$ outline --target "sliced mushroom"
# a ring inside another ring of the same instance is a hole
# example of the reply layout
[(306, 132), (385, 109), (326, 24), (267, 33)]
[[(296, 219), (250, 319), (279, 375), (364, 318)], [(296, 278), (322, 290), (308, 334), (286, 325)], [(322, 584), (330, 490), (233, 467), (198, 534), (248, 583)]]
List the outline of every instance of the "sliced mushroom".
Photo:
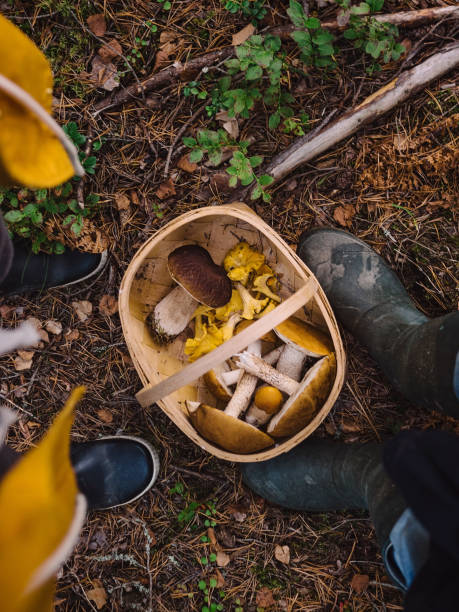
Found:
[(270, 421), (267, 432), (275, 438), (293, 435), (302, 430), (313, 418), (324, 403), (330, 392), (336, 372), (336, 357), (332, 353), (317, 362), (307, 373), (295, 393), (289, 398), (280, 411)]
[(231, 399), (233, 392), (229, 387), (238, 382), (243, 372), (241, 369), (235, 370), (231, 370), (226, 362), (223, 363), (206, 373), (203, 377), (208, 388), (216, 398), (227, 402)]
[(148, 316), (146, 321), (157, 343), (163, 344), (171, 341), (184, 330), (191, 319), (199, 303), (215, 308), (223, 306), (231, 299), (232, 291), (231, 282), (226, 273), (224, 268), (215, 264), (206, 249), (197, 245), (185, 245), (174, 250), (168, 257), (168, 269), (171, 276), (178, 285), (156, 305), (154, 309)]
[(273, 329), (279, 338), (285, 343), (285, 348), (277, 364), (277, 370), (295, 380), (300, 380), (302, 371), (306, 360), (308, 356), (318, 358), (329, 354), (333, 350), (331, 339), (324, 333), (315, 327), (295, 317), (291, 317)]
[(258, 427), (268, 422), (281, 408), (283, 401), (283, 395), (278, 389), (272, 386), (264, 385), (257, 389), (255, 394), (254, 401), (247, 413), (245, 418), (246, 422)]

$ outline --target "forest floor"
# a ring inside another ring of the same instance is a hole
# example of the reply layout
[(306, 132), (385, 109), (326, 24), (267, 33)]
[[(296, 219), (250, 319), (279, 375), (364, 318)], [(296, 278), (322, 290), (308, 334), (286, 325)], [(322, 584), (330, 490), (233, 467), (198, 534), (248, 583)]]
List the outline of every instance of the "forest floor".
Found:
[[(221, 461), (194, 445), (157, 407), (142, 411), (134, 397), (141, 384), (126, 347), (115, 302), (122, 276), (137, 249), (152, 233), (182, 213), (207, 205), (232, 201), (223, 170), (201, 162), (183, 170), (186, 148), (181, 137), (194, 137), (199, 129), (221, 129), (223, 122), (208, 116), (203, 99), (184, 91), (189, 80), (198, 80), (197, 91), (208, 90), (225, 71), (224, 63), (182, 81), (169, 80), (160, 88), (98, 113), (95, 106), (110, 95), (102, 86), (109, 78), (94, 58), (104, 43), (117, 40), (124, 58), (113, 58), (115, 93), (176, 61), (183, 62), (232, 44), (232, 37), (250, 23), (250, 17), (228, 11), (219, 0), (155, 2), (127, 0), (100, 2), (59, 0), (21, 1), (0, 1), (0, 10), (31, 37), (51, 61), (55, 77), (54, 112), (61, 125), (74, 121), (87, 140), (81, 149), (97, 158), (94, 173), (73, 189), (100, 196), (96, 211), (78, 240), (53, 221), (54, 234), (68, 245), (89, 249), (109, 247), (109, 265), (97, 280), (83, 285), (0, 301), (0, 317), (7, 326), (28, 317), (62, 323), (62, 333), (49, 333), (28, 369), (19, 369), (16, 355), (0, 358), (1, 397), (20, 412), (9, 442), (21, 451), (38, 441), (74, 386), (84, 384), (88, 391), (77, 412), (72, 439), (81, 441), (118, 433), (141, 436), (159, 449), (161, 473), (152, 491), (133, 504), (116, 510), (90, 513), (76, 549), (59, 574), (56, 611), (102, 610), (206, 611), (204, 588), (208, 588), (213, 608), (236, 612), (289, 611), (346, 612), (402, 610), (403, 597), (386, 576), (371, 522), (366, 511), (305, 514), (270, 505), (243, 486), (237, 465)], [(457, 238), (459, 75), (450, 73), (343, 142), (302, 166), (270, 189), (271, 202), (251, 202), (254, 209), (293, 249), (301, 232), (316, 226), (345, 228), (375, 248), (397, 273), (418, 308), (431, 318), (457, 309)], [(415, 65), (458, 37), (458, 21), (446, 20), (399, 31), (398, 41), (417, 53), (404, 65), (404, 56), (370, 75), (368, 57), (336, 32), (336, 68), (304, 67), (293, 41), (283, 41), (287, 68), (283, 83), (293, 96), (293, 119), (298, 133), (317, 126), (334, 111), (333, 120), (393, 79), (400, 69)], [(348, 366), (346, 381), (332, 412), (313, 435), (345, 442), (381, 442), (405, 428), (438, 429), (459, 432), (456, 420), (415, 407), (393, 390), (365, 349), (343, 330)], [(259, 99), (248, 117), (235, 120), (241, 138), (251, 141), (250, 154), (269, 160), (298, 137), (283, 125), (269, 130), (267, 109)], [(268, 1), (257, 31), (288, 24), (287, 4)], [(387, 1), (382, 12), (390, 13), (434, 6), (429, 0)], [(307, 8), (322, 21), (336, 17), (336, 3), (311, 4)], [(93, 307), (89, 318), (81, 322), (71, 302), (89, 301)], [(290, 561), (281, 555), (277, 546), (289, 547)]]

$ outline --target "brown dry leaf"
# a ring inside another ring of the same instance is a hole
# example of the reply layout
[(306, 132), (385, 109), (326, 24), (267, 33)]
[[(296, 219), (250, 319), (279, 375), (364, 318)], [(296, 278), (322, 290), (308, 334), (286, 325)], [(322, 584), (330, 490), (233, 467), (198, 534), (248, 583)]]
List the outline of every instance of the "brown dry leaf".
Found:
[(97, 227), (94, 222), (88, 219), (84, 219), (83, 227), (78, 236), (74, 234), (69, 227), (64, 227), (56, 221), (50, 219), (43, 228), (48, 238), (61, 242), (71, 248), (91, 253), (101, 253), (107, 249), (109, 245), (109, 241), (108, 236)]
[(216, 562), (218, 567), (225, 567), (230, 563), (231, 559), (229, 555), (221, 551), (218, 551), (216, 557)]
[(116, 298), (110, 295), (103, 295), (99, 303), (99, 311), (106, 316), (110, 316), (118, 312), (118, 303)]
[(221, 547), (216, 538), (214, 529), (210, 526), (207, 530), (207, 534), (212, 548), (217, 551), (221, 551)]
[(14, 366), (16, 371), (21, 371), (30, 369), (32, 366), (32, 360), (34, 355), (34, 351), (28, 351), (18, 350), (18, 356), (14, 360)]
[(89, 317), (92, 312), (92, 303), (86, 300), (82, 301), (75, 301), (71, 303), (72, 307), (73, 307), (78, 317), (81, 322), (85, 322)]
[(98, 36), (104, 36), (106, 29), (106, 24), (105, 19), (102, 13), (92, 15), (87, 18), (87, 22), (88, 26), (92, 33)]
[(354, 419), (343, 417), (340, 426), (341, 431), (344, 433), (356, 433), (360, 431), (360, 426), (356, 423)]
[(287, 564), (289, 564), (290, 560), (290, 551), (289, 546), (285, 545), (284, 546), (278, 545), (276, 545), (274, 553), (275, 558), (282, 563)]
[(215, 574), (216, 575), (212, 576), (216, 581), (217, 582), (216, 586), (217, 588), (221, 588), (224, 586), (225, 582), (224, 578), (220, 571), (217, 569), (215, 570)]
[(120, 85), (117, 68), (113, 63), (105, 63), (99, 55), (95, 55), (92, 61), (92, 70), (89, 76), (89, 80), (93, 82), (96, 87), (102, 87), (104, 90), (111, 91)]
[(48, 332), (53, 334), (56, 335), (60, 335), (62, 332), (62, 325), (60, 322), (53, 320), (49, 320), (45, 322), (45, 328)]
[(272, 607), (275, 603), (272, 592), (268, 587), (263, 587), (257, 592), (256, 599), (256, 603), (258, 607), (261, 607), (266, 609)]
[(227, 510), (234, 518), (237, 522), (244, 522), (247, 516), (247, 509), (246, 507), (241, 505), (242, 504), (238, 504), (236, 505), (232, 505), (228, 506)]
[(357, 592), (358, 593), (360, 593), (366, 589), (369, 583), (369, 575), (355, 574), (352, 579), (350, 584), (351, 588)]
[[(98, 610), (103, 608), (107, 602), (107, 594), (105, 590), (102, 585), (87, 591), (86, 595), (88, 599), (94, 602)], [(101, 581), (94, 581), (94, 584), (101, 584)]]
[(117, 194), (114, 196), (115, 202), (119, 211), (129, 209), (130, 204), (130, 200), (128, 196), (125, 194)]
[(75, 329), (73, 330), (69, 329), (65, 334), (65, 336), (66, 340), (70, 341), (77, 340), (79, 339), (80, 335), (79, 331)]
[(255, 31), (255, 27), (251, 24), (249, 24), (241, 30), (232, 36), (232, 45), (237, 46), (245, 42)]
[(119, 42), (115, 39), (111, 39), (106, 43), (98, 50), (98, 54), (101, 59), (104, 63), (109, 63), (112, 59), (115, 61), (119, 60), (122, 53), (122, 48)]
[(175, 187), (171, 177), (169, 177), (166, 181), (161, 184), (155, 193), (160, 200), (164, 200), (170, 197), (176, 193)]
[(97, 414), (102, 421), (108, 424), (112, 423), (113, 419), (113, 417), (112, 413), (108, 410), (105, 409), (101, 409), (97, 411)]
[(191, 174), (191, 173), (195, 172), (198, 167), (197, 163), (191, 162), (190, 162), (189, 158), (189, 154), (185, 154), (185, 155), (181, 157), (177, 164), (177, 167), (185, 171), (186, 172)]
[(170, 63), (170, 57), (176, 54), (179, 47), (183, 42), (183, 39), (180, 39), (175, 32), (167, 31), (163, 31), (160, 35), (160, 46), (156, 56), (153, 71), (155, 71)]
[(0, 307), (0, 316), (3, 318), (8, 318), (9, 315), (15, 310), (15, 306), (11, 306), (3, 305), (1, 306)]
[(222, 122), (222, 126), (232, 138), (237, 139), (239, 135), (239, 126), (238, 122), (236, 118), (232, 118), (228, 116), (228, 111), (219, 111), (216, 115), (216, 119)]
[(333, 216), (334, 218), (340, 225), (350, 227), (352, 224), (352, 220), (356, 213), (356, 210), (353, 204), (345, 204), (340, 206), (334, 209)]
[(43, 329), (42, 328), (42, 322), (38, 319), (34, 317), (29, 317), (28, 316), (27, 321), (33, 325), (37, 331), (40, 337), (43, 342), (49, 342), (49, 336), (47, 332)]

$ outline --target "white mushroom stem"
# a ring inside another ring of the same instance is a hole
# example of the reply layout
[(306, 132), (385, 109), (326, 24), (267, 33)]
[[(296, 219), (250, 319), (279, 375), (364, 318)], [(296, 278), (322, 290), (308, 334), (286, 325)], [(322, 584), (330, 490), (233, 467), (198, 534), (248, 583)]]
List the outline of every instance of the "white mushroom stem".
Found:
[(307, 356), (304, 351), (298, 350), (294, 347), (288, 344), (286, 344), (283, 349), (276, 366), (277, 371), (288, 376), (294, 380), (299, 381), (301, 378), (303, 367), (307, 359)]
[(250, 374), (263, 380), (268, 384), (277, 388), (288, 395), (292, 395), (299, 387), (299, 383), (293, 379), (281, 373), (277, 370), (269, 365), (260, 357), (247, 351), (235, 355), (235, 363), (240, 367)]
[(173, 289), (155, 306), (153, 316), (154, 320), (155, 330), (160, 334), (165, 334), (172, 337), (181, 333), (192, 318), (199, 302), (184, 289), (179, 284)]
[[(224, 382), (227, 386), (230, 386), (238, 383), (244, 371), (243, 369), (239, 368), (221, 373), (221, 377)], [(275, 365), (285, 346), (279, 346), (263, 356), (263, 360), (268, 364), (272, 366)]]
[[(244, 413), (248, 407), (252, 396), (255, 390), (258, 380), (256, 375), (251, 375), (250, 373), (244, 372), (235, 390), (231, 399), (224, 410), (225, 414), (238, 418), (240, 414)], [(261, 341), (257, 340), (247, 347), (253, 355), (261, 359)]]

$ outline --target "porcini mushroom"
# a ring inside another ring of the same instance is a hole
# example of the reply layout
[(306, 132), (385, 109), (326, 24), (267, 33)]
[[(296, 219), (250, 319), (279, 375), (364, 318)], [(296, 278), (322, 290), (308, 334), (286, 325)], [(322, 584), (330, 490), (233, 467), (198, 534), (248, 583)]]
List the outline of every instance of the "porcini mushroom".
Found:
[(301, 377), (301, 373), (308, 356), (318, 358), (329, 354), (333, 349), (330, 338), (320, 330), (304, 321), (294, 317), (290, 318), (278, 325), (274, 330), (277, 335), (285, 344), (284, 349), (278, 361), (276, 370), (298, 381)]
[(215, 264), (206, 249), (197, 245), (184, 245), (171, 252), (168, 257), (168, 269), (171, 276), (178, 285), (157, 304), (154, 309), (147, 317), (147, 323), (153, 336), (158, 343), (163, 344), (171, 341), (184, 330), (191, 319), (199, 303), (214, 308), (222, 307), (232, 298), (232, 291), (231, 282), (222, 266)]
[(247, 454), (256, 452), (273, 445), (274, 441), (270, 436), (253, 426), (239, 419), (213, 407), (197, 402), (193, 402), (187, 401), (186, 403), (191, 422), (198, 432), (205, 438), (217, 444), (226, 450), (243, 454)]
[(258, 377), (290, 396), (278, 414), (271, 419), (267, 432), (276, 437), (281, 437), (292, 435), (300, 430), (309, 422), (328, 395), (332, 384), (336, 368), (336, 361), (333, 353), (323, 358), (308, 370), (302, 381), (298, 382), (272, 368), (256, 355), (252, 355), (246, 351), (238, 355), (236, 360), (237, 365), (253, 375)]
[(277, 388), (267, 385), (263, 385), (256, 390), (253, 404), (247, 412), (245, 421), (257, 427), (262, 425), (269, 421), (271, 417), (279, 411), (283, 402), (283, 398), (282, 394)]
[(227, 402), (231, 399), (233, 392), (229, 387), (233, 384), (237, 383), (243, 373), (242, 369), (235, 370), (231, 370), (226, 362), (224, 362), (217, 366), (205, 374), (203, 377), (207, 387), (216, 398)]

